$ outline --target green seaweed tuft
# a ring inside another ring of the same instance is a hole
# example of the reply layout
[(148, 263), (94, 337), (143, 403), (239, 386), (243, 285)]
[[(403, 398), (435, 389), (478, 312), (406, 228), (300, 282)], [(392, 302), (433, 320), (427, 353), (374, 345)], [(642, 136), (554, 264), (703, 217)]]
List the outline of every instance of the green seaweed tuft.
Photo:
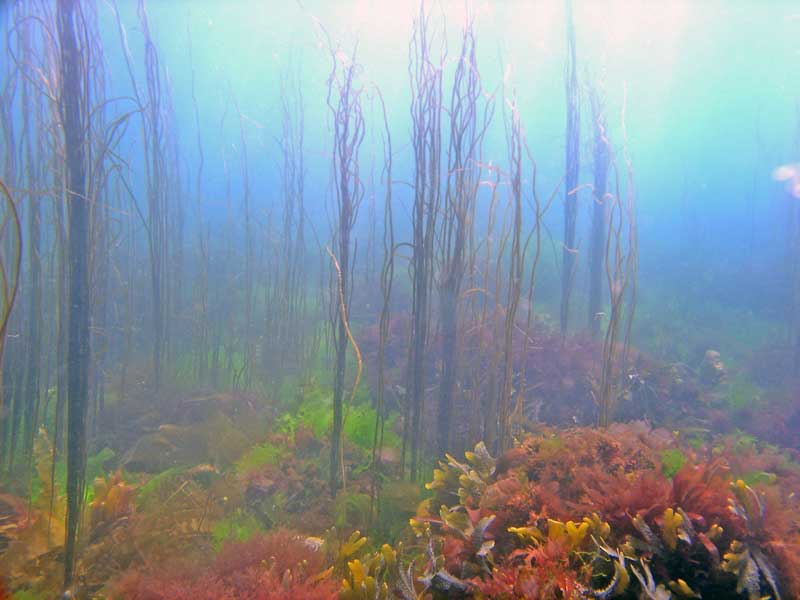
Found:
[(265, 441), (264, 443), (254, 446), (238, 459), (235, 464), (236, 473), (245, 474), (265, 466), (277, 464), (287, 456), (287, 450), (277, 445)]
[(663, 474), (667, 477), (670, 478), (674, 477), (683, 466), (686, 461), (686, 457), (680, 449), (674, 448), (666, 448), (661, 453), (661, 466)]
[(230, 515), (215, 523), (212, 529), (212, 534), (213, 544), (216, 550), (219, 550), (225, 542), (232, 541), (242, 542), (248, 540), (263, 529), (257, 519), (251, 514), (239, 509), (238, 509)]

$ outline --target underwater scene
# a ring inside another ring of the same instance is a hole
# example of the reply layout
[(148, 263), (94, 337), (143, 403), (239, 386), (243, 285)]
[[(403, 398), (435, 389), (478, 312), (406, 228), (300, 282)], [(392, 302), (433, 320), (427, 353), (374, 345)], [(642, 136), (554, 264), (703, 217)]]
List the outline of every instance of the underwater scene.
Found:
[(800, 599), (800, 2), (789, 0), (61, 0), (0, 0), (0, 564), (0, 600), (109, 599), (152, 600), (575, 600)]

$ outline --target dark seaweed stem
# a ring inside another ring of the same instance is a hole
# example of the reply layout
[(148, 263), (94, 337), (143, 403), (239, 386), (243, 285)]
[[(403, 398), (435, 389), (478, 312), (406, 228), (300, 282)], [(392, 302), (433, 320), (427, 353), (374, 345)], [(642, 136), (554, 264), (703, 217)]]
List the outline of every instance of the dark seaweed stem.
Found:
[[(790, 272), (790, 278), (791, 291), (789, 328), (793, 350), (794, 355), (793, 360), (796, 371), (800, 373), (800, 202), (795, 198), (788, 196), (788, 202), (790, 235), (788, 247), (789, 253), (788, 261)], [(796, 121), (795, 146), (795, 155), (800, 157), (800, 100), (797, 100), (795, 105)]]
[[(227, 269), (223, 269), (221, 276), (224, 282), (223, 286), (215, 286), (213, 302), (211, 313), (213, 325), (210, 362), (210, 378), (212, 388), (218, 389), (223, 352), (224, 328), (229, 327), (229, 338), (233, 344), (233, 319), (230, 314), (231, 302), (229, 295), (223, 292), (222, 288), (232, 286), (235, 274)], [(225, 180), (225, 203), (226, 209), (225, 230), (225, 238), (222, 253), (222, 264), (227, 265), (232, 264), (234, 252), (233, 244), (234, 234), (234, 216), (232, 204), (231, 177), (230, 167), (226, 145), (223, 143), (220, 157)], [(224, 131), (230, 103), (228, 97), (219, 124), (219, 138), (224, 139)], [(209, 252), (209, 271), (211, 266)]]
[[(225, 175), (226, 237), (223, 263), (217, 267), (225, 271), (229, 287), (238, 288), (242, 273), (236, 269), (228, 269), (223, 266), (234, 264), (237, 258), (237, 248), (239, 216), (234, 203), (233, 183), (234, 179), (233, 170), (234, 158), (235, 144), (226, 144), (223, 137), (224, 127), (223, 123), (227, 118), (227, 113), (232, 103), (232, 98), (228, 95), (225, 118), (220, 124), (220, 138), (222, 142), (223, 170)], [(236, 377), (234, 358), (238, 342), (237, 333), (237, 319), (229, 314), (222, 318), (217, 330), (214, 351), (214, 369), (217, 374), (215, 388), (219, 383), (219, 377), (221, 373), (229, 375), (232, 379)], [(225, 293), (218, 293), (215, 316), (233, 312), (237, 307), (237, 298)]]
[(437, 421), (437, 437), (438, 449), (442, 453), (451, 449), (452, 422), (451, 415), (455, 385), (458, 377), (460, 310), (461, 291), (466, 267), (466, 255), (474, 224), (474, 212), (482, 170), (481, 153), (484, 136), (492, 120), (494, 109), (493, 97), (487, 97), (481, 110), (480, 101), (484, 96), (477, 64), (474, 25), (471, 17), (464, 27), (460, 54), (454, 77), (449, 110), (449, 143), (447, 157), (447, 179), (442, 208), (439, 257), (440, 286), (440, 333), (442, 372), (439, 390), (439, 401)]
[[(18, 290), (21, 267), (22, 251), (22, 227), (17, 209), (10, 192), (4, 181), (0, 180), (0, 191), (3, 197), (3, 210), (0, 217), (0, 265), (0, 384), (3, 373), (3, 361), (5, 352), (8, 327)], [(0, 414), (4, 408), (4, 386), (0, 385)]]
[[(67, 244), (67, 218), (65, 212), (67, 205), (64, 138), (61, 134), (61, 110), (58, 87), (60, 83), (60, 49), (58, 45), (56, 18), (52, 7), (42, 1), (38, 7), (40, 16), (33, 17), (40, 23), (43, 35), (42, 41), (46, 67), (37, 71), (42, 85), (41, 94), (48, 100), (49, 122), (43, 117), (39, 125), (48, 132), (49, 144), (49, 171), (52, 181), (50, 185), (52, 197), (56, 199), (52, 206), (53, 236), (51, 256), (50, 278), (56, 282), (51, 293), (56, 300), (52, 326), (55, 338), (55, 359), (56, 403), (53, 427), (53, 463), (51, 467), (50, 480), (52, 485), (55, 479), (55, 464), (60, 452), (64, 449), (64, 424), (67, 402), (68, 338), (68, 281), (69, 259)], [(50, 373), (48, 368), (45, 389), (49, 389)], [(51, 498), (50, 514), (52, 514), (54, 498)]]
[(266, 356), (277, 356), (279, 362), (267, 371), (280, 373), (291, 367), (301, 372), (311, 359), (314, 345), (309, 333), (307, 323), (308, 306), (303, 288), (306, 282), (306, 273), (303, 266), (305, 261), (305, 202), (304, 193), (305, 177), (304, 154), (304, 104), (299, 72), (293, 72), (290, 67), (282, 76), (280, 92), (281, 112), (281, 134), (278, 141), (282, 159), (280, 166), (282, 189), (282, 226), (278, 236), (281, 249), (281, 260), (275, 265), (278, 284), (274, 289), (273, 314), (273, 349)]
[(164, 152), (164, 136), (162, 118), (162, 76), (157, 49), (150, 35), (147, 13), (143, 0), (139, 0), (138, 11), (145, 49), (145, 74), (147, 101), (144, 106), (143, 117), (147, 197), (147, 214), (146, 225), (150, 258), (150, 266), (152, 301), (153, 341), (153, 382), (156, 390), (160, 389), (162, 378), (165, 341), (165, 305), (163, 301), (166, 264), (166, 239), (167, 233), (165, 188), (167, 175)]
[[(92, 416), (95, 420), (103, 405), (105, 356), (107, 345), (107, 296), (111, 266), (110, 257), (112, 247), (110, 201), (112, 180), (120, 184), (120, 164), (115, 148), (127, 129), (131, 112), (123, 112), (110, 121), (106, 120), (106, 109), (111, 101), (105, 99), (104, 57), (98, 41), (96, 16), (91, 5), (79, 5), (67, 2), (58, 4), (57, 21), (61, 52), (60, 67), (60, 114), (54, 114), (53, 119), (61, 123), (63, 131), (63, 163), (59, 164), (62, 153), (56, 154), (54, 171), (65, 172), (64, 198), (68, 209), (68, 283), (69, 305), (67, 339), (67, 523), (65, 550), (65, 588), (70, 585), (74, 570), (84, 497), (87, 430), (90, 401), (94, 399)], [(63, 412), (57, 405), (55, 429), (57, 441)], [(33, 426), (38, 422), (39, 408), (37, 404), (32, 417)], [(93, 381), (89, 367), (92, 362), (95, 366)], [(58, 446), (56, 442), (53, 449), (53, 466)], [(90, 350), (94, 346), (98, 348), (93, 357)], [(51, 469), (51, 486), (55, 474)], [(121, 190), (117, 184), (117, 198)]]
[(575, 34), (571, 0), (565, 0), (567, 49), (567, 62), (565, 70), (565, 86), (567, 106), (566, 115), (566, 182), (564, 202), (564, 234), (562, 260), (562, 283), (560, 313), (560, 325), (562, 338), (566, 337), (568, 329), (571, 297), (577, 264), (576, 229), (580, 148), (580, 123)]
[(378, 362), (378, 379), (376, 393), (376, 420), (372, 452), (372, 476), (370, 492), (370, 515), (374, 517), (374, 522), (380, 522), (380, 505), (377, 501), (380, 493), (380, 482), (381, 456), (384, 440), (385, 418), (385, 388), (386, 384), (385, 361), (385, 354), (389, 331), (391, 294), (394, 281), (394, 267), (395, 249), (394, 224), (392, 206), (392, 143), (385, 103), (380, 90), (376, 88), (375, 92), (381, 106), (383, 121), (383, 142), (384, 164), (382, 178), (385, 183), (383, 247), (383, 261), (380, 277), (382, 304), (379, 323)]
[[(537, 188), (537, 164), (527, 143), (523, 125), (519, 114), (516, 91), (512, 89), (511, 98), (504, 101), (504, 126), (509, 157), (509, 179), (515, 218), (514, 228), (523, 226), (521, 218), (521, 202), (524, 198), (534, 219), (527, 234), (517, 242), (512, 241), (510, 279), (517, 278), (518, 282), (509, 281), (508, 303), (506, 325), (504, 332), (504, 366), (502, 397), (506, 404), (504, 421), (502, 425), (505, 429), (505, 444), (510, 443), (516, 423), (524, 423), (523, 404), (528, 392), (527, 381), (527, 361), (523, 361), (515, 382), (510, 348), (513, 348), (513, 330), (522, 335), (522, 356), (527, 356), (533, 346), (534, 306), (537, 272), (542, 252), (542, 230), (544, 217), (555, 201), (563, 182), (563, 177), (554, 188), (549, 197), (542, 201)], [(527, 276), (527, 290), (524, 297), (525, 312), (524, 329), (517, 323), (516, 314), (523, 299), (522, 292), (525, 285), (526, 264), (530, 257), (530, 266)], [(527, 158), (531, 168), (530, 196), (523, 193), (523, 158)], [(514, 317), (509, 320), (508, 313), (513, 307)], [(507, 117), (505, 110), (506, 105), (510, 109)], [(521, 232), (514, 231), (514, 236), (520, 236)]]
[[(9, 146), (7, 151), (6, 176), (11, 185), (20, 189), (28, 210), (20, 215), (20, 221), (26, 233), (26, 244), (20, 249), (24, 255), (26, 284), (21, 292), (22, 309), (15, 312), (12, 319), (10, 314), (6, 328), (13, 324), (14, 329), (24, 330), (27, 344), (14, 350), (4, 382), (9, 391), (10, 405), (6, 412), (11, 415), (3, 440), (7, 445), (7, 470), (10, 476), (15, 469), (18, 441), (22, 440), (22, 463), (28, 464), (27, 454), (36, 396), (32, 385), (38, 377), (40, 319), (35, 319), (33, 314), (41, 314), (35, 308), (42, 303), (35, 281), (41, 277), (39, 257), (39, 204), (36, 175), (41, 166), (33, 159), (33, 146), (39, 144), (40, 139), (33, 136), (32, 121), (40, 116), (39, 103), (33, 87), (29, 65), (33, 64), (33, 23), (23, 20), (20, 14), (20, 5), (14, 7), (14, 23), (9, 34), (9, 51), (14, 67), (3, 97), (7, 104), (3, 126), (12, 143), (17, 140), (13, 126), (16, 91), (21, 89), (20, 104), (33, 108), (21, 111), (22, 128), (19, 132), (18, 146)], [(4, 207), (4, 220), (8, 216)], [(7, 252), (13, 252), (13, 248), (7, 248)], [(12, 47), (12, 39), (17, 41)], [(34, 105), (33, 96), (38, 101)]]
[(146, 203), (146, 212), (142, 211), (134, 192), (130, 190), (131, 200), (146, 230), (150, 267), (150, 279), (152, 302), (153, 350), (152, 355), (154, 388), (159, 389), (161, 385), (165, 344), (165, 324), (164, 281), (167, 268), (167, 231), (168, 227), (166, 201), (168, 173), (165, 154), (165, 129), (162, 117), (163, 106), (162, 88), (164, 84), (157, 49), (150, 35), (146, 10), (143, 0), (139, 0), (137, 11), (144, 40), (145, 58), (145, 87), (146, 97), (142, 97), (137, 84), (126, 34), (116, 4), (112, 4), (117, 24), (126, 65), (136, 105), (141, 117), (143, 162), (145, 167)]
[(590, 99), (594, 128), (593, 162), (594, 174), (592, 219), (590, 247), (590, 258), (588, 323), (590, 332), (593, 338), (598, 338), (603, 317), (603, 299), (602, 286), (607, 207), (606, 209), (606, 194), (609, 159), (608, 144), (605, 138), (606, 120), (604, 109), (604, 101), (598, 88), (594, 87), (590, 92)]
[[(366, 241), (366, 246), (364, 254), (364, 285), (373, 289), (375, 276), (377, 271), (377, 260), (376, 256), (378, 243), (377, 207), (375, 178), (376, 162), (376, 152), (372, 150), (369, 154), (369, 173), (366, 186), (366, 220), (367, 224)], [(369, 102), (369, 115), (367, 120), (371, 122), (375, 119), (375, 99), (370, 95)], [(372, 148), (376, 147), (375, 128), (371, 128), (368, 145)]]
[[(44, 161), (36, 161), (35, 156), (44, 157), (41, 125), (43, 118), (42, 103), (35, 90), (30, 77), (25, 75), (21, 82), (22, 124), (20, 153), (24, 166), (27, 212), (26, 234), (27, 324), (27, 350), (24, 368), (24, 389), (22, 395), (25, 425), (23, 459), (25, 466), (26, 480), (31, 471), (32, 452), (40, 399), (40, 371), (42, 352), (42, 278), (41, 251), (41, 209), (37, 183), (44, 180), (43, 173)], [(23, 67), (33, 63), (33, 22), (22, 23), (18, 5), (15, 9)], [(12, 461), (14, 452), (14, 432), (12, 432), (12, 447), (10, 453)], [(34, 137), (33, 122), (35, 117), (38, 135)]]
[(429, 26), (429, 15), (421, 1), (419, 15), (415, 20), (409, 50), (409, 72), (412, 98), (411, 107), (412, 141), (414, 155), (413, 206), (412, 212), (413, 250), (411, 262), (412, 292), (412, 326), (408, 357), (407, 388), (409, 397), (404, 430), (404, 467), (406, 448), (410, 453), (410, 476), (413, 481), (419, 477), (423, 437), (422, 417), (425, 398), (425, 355), (430, 324), (430, 295), (432, 286), (435, 234), (441, 199), (440, 175), (441, 167), (442, 69), (446, 56), (446, 36), (442, 33), (438, 62), (432, 55), (436, 34)]
[(92, 3), (83, 8), (87, 24), (83, 29), (83, 44), (90, 49), (87, 58), (87, 73), (89, 77), (89, 86), (92, 91), (91, 105), (87, 104), (88, 115), (87, 196), (91, 210), (90, 237), (90, 287), (91, 303), (90, 328), (92, 353), (90, 376), (90, 430), (93, 436), (96, 432), (98, 420), (105, 407), (106, 374), (111, 332), (109, 322), (114, 234), (112, 230), (112, 200), (113, 187), (123, 163), (117, 156), (116, 149), (121, 139), (125, 136), (133, 113), (122, 111), (112, 115), (109, 107), (119, 99), (106, 97), (105, 58), (99, 32), (98, 16)]
[(627, 254), (621, 253), (620, 262), (624, 260), (625, 266), (623, 275), (628, 294), (625, 318), (625, 329), (622, 349), (621, 374), (625, 371), (629, 356), (632, 333), (636, 310), (638, 293), (638, 228), (636, 218), (636, 193), (632, 161), (628, 153), (627, 127), (626, 122), (627, 98), (627, 87), (623, 87), (623, 104), (621, 112), (621, 132), (623, 140), (623, 153), (625, 164), (626, 188), (626, 198)]
[[(606, 235), (605, 260), (606, 281), (609, 293), (609, 308), (610, 312), (603, 343), (601, 379), (594, 392), (599, 411), (598, 424), (606, 428), (610, 423), (614, 399), (620, 386), (619, 381), (624, 373), (636, 303), (637, 289), (638, 244), (635, 210), (635, 192), (632, 165), (627, 153), (627, 143), (625, 129), (625, 99), (622, 111), (622, 125), (624, 166), (620, 167), (612, 150), (607, 135), (603, 134), (609, 157), (614, 183), (614, 192), (605, 195), (609, 210)], [(626, 179), (623, 190), (622, 177)]]
[[(12, 453), (8, 450), (13, 422), (8, 416), (13, 408), (14, 374), (20, 371), (14, 359), (19, 353), (13, 353), (5, 361), (6, 369), (0, 369), (0, 410), (0, 472), (4, 467), (9, 475), (13, 466)], [(7, 75), (3, 84), (0, 99), (0, 123), (2, 127), (3, 144), (5, 149), (16, 148), (16, 121), (14, 117), (14, 107), (20, 80), (18, 61), (7, 60), (11, 52), (4, 53), (7, 62), (3, 66)], [(15, 152), (5, 150), (3, 154), (3, 170), (2, 177), (12, 188), (16, 186), (18, 172)], [(11, 323), (12, 313), (7, 301), (9, 295), (3, 292), (1, 309), (5, 315), (3, 322), (4, 334), (0, 339), (0, 346), (5, 354), (8, 347), (13, 345), (5, 335)], [(7, 238), (6, 227), (10, 213), (4, 207), (0, 231), (3, 235), (3, 243), (0, 247), (0, 257), (5, 261), (14, 248), (14, 243)], [(3, 281), (8, 279), (6, 262), (4, 262), (2, 271)], [(0, 291), (10, 288), (8, 284), (4, 284)], [(18, 252), (23, 252), (21, 246)], [(12, 47), (9, 42), (8, 49)], [(6, 199), (4, 206), (8, 205)]]
[(210, 235), (203, 218), (203, 172), (205, 164), (205, 158), (200, 121), (200, 115), (195, 86), (195, 73), (191, 32), (187, 23), (187, 43), (191, 80), (190, 89), (195, 122), (198, 158), (195, 176), (195, 215), (198, 261), (193, 293), (195, 311), (194, 320), (195, 374), (200, 385), (205, 384), (208, 370), (209, 340), (209, 255)]
[(127, 34), (121, 20), (116, 2), (112, 4), (127, 70), (134, 98), (141, 120), (142, 146), (147, 202), (146, 213), (142, 211), (134, 190), (128, 190), (132, 202), (146, 230), (150, 263), (150, 280), (152, 300), (153, 346), (152, 358), (155, 388), (160, 387), (164, 330), (164, 307), (161, 301), (164, 269), (162, 262), (165, 227), (162, 216), (163, 202), (160, 179), (164, 172), (160, 119), (160, 96), (161, 82), (157, 51), (150, 37), (144, 2), (140, 0), (137, 9), (145, 45), (146, 87), (147, 98), (143, 98), (139, 90), (133, 66), (133, 59), (128, 45)]
[[(478, 290), (485, 298), (480, 302), (475, 300), (472, 310), (478, 314), (477, 327), (484, 331), (496, 332), (497, 304), (497, 295), (490, 290), (490, 284), (494, 270), (493, 251), (493, 244), (497, 207), (500, 195), (501, 170), (497, 167), (488, 165), (486, 170), (494, 177), (483, 182), (491, 191), (486, 220), (486, 236), (484, 240), (484, 258), (481, 273), (478, 278), (482, 287), (473, 285), (471, 289), (473, 298), (477, 298)], [(496, 376), (498, 365), (498, 354), (492, 346), (492, 336), (480, 335), (479, 342), (481, 355), (490, 357), (489, 379), (488, 384), (478, 379), (479, 375), (476, 371), (472, 386), (476, 390), (488, 386), (489, 394), (477, 394), (474, 399), (476, 416), (483, 418), (483, 422), (474, 424), (473, 429), (481, 434), (487, 445), (492, 448), (496, 442), (497, 429)]]
[(792, 310), (791, 329), (790, 333), (793, 337), (792, 345), (793, 349), (793, 360), (796, 372), (800, 371), (800, 204), (796, 200), (792, 198), (792, 205), (793, 213), (791, 223), (793, 231), (791, 245), (793, 249), (791, 261), (791, 269), (793, 273), (792, 282)]
[(184, 325), (185, 320), (184, 279), (185, 267), (184, 260), (187, 186), (183, 182), (177, 126), (177, 117), (174, 109), (172, 81), (169, 76), (169, 71), (165, 70), (167, 89), (165, 109), (168, 135), (166, 144), (167, 156), (166, 163), (170, 171), (167, 178), (166, 205), (167, 209), (167, 240), (169, 241), (167, 267), (169, 275), (167, 279), (169, 296), (167, 308), (169, 317), (165, 331), (166, 361), (167, 365), (175, 365), (177, 357), (185, 352), (186, 348), (179, 345), (187, 338), (176, 334)]
[[(523, 282), (525, 257), (522, 245), (522, 139), (519, 116), (514, 99), (511, 112), (512, 123), (510, 129), (510, 137), (507, 141), (509, 152), (510, 201), (513, 214), (509, 272), (507, 286), (502, 360), (503, 368), (500, 390), (498, 418), (498, 450), (505, 450), (512, 445), (511, 419), (512, 413), (511, 405), (513, 393), (513, 338), (517, 325), (517, 315)], [(521, 414), (521, 406), (514, 413)]]
[(356, 61), (357, 45), (350, 58), (343, 58), (341, 53), (328, 40), (332, 64), (326, 101), (330, 110), (333, 132), (332, 168), (336, 211), (333, 236), (338, 252), (337, 285), (333, 292), (335, 296), (333, 315), (333, 343), (336, 357), (333, 404), (333, 417), (329, 482), (332, 495), (343, 485), (342, 435), (344, 420), (344, 389), (348, 338), (346, 316), (342, 308), (351, 294), (351, 235), (364, 195), (364, 191), (359, 172), (359, 151), (364, 138), (365, 128), (361, 102), (362, 89), (356, 85), (355, 79), (360, 69)]
[[(352, 347), (355, 355), (357, 365), (357, 369), (349, 397), (347, 406), (342, 418), (342, 428), (343, 428), (352, 405), (360, 382), (363, 371), (363, 362), (361, 353), (350, 328), (347, 313), (347, 304), (344, 293), (343, 284), (343, 276), (340, 264), (333, 253), (327, 246), (326, 251), (332, 262), (336, 272), (338, 308), (342, 324), (343, 324), (347, 340)], [(342, 468), (341, 475), (341, 485), (342, 489), (346, 489), (346, 475), (344, 467), (343, 444), (339, 443), (340, 454), (339, 461)]]
[[(121, 248), (122, 262), (124, 269), (124, 275), (121, 274), (119, 284), (123, 289), (120, 311), (123, 315), (121, 328), (122, 332), (119, 385), (119, 396), (121, 400), (126, 399), (128, 382), (128, 369), (133, 353), (135, 294), (135, 277), (138, 254), (135, 233), (136, 215), (131, 211), (127, 211), (123, 224), (126, 247)], [(126, 187), (121, 177), (117, 183), (118, 187)], [(122, 202), (120, 198), (120, 208), (122, 208)]]
[(244, 228), (244, 304), (245, 313), (244, 328), (242, 333), (243, 343), (243, 363), (238, 371), (235, 371), (233, 380), (234, 388), (241, 386), (246, 389), (250, 388), (252, 379), (253, 341), (252, 335), (253, 303), (253, 259), (254, 251), (252, 235), (252, 222), (250, 194), (250, 182), (247, 144), (244, 131), (244, 119), (235, 96), (231, 89), (231, 99), (238, 117), (241, 149), (242, 187), (242, 205)]
[[(521, 198), (513, 192), (507, 195), (502, 220), (496, 234), (499, 239), (492, 272), (493, 276), (491, 291), (495, 306), (491, 314), (493, 347), (491, 355), (491, 365), (489, 379), (489, 429), (485, 434), (486, 442), (496, 451), (502, 451), (509, 427), (509, 415), (505, 381), (506, 367), (510, 360), (510, 345), (506, 354), (506, 340), (512, 341), (514, 322), (509, 317), (509, 309), (517, 310), (512, 305), (515, 294), (514, 289), (515, 284), (512, 269), (521, 273), (520, 264), (515, 264), (512, 255), (516, 252), (519, 259), (519, 233), (521, 229), (521, 212), (516, 202)], [(504, 186), (508, 183), (508, 174), (498, 169), (495, 191), (502, 178)], [(509, 270), (507, 281), (504, 270), (507, 266)], [(518, 305), (519, 289), (516, 293)], [(491, 229), (486, 235), (493, 235)]]
[(72, 582), (76, 557), (78, 528), (84, 499), (86, 451), (86, 420), (89, 396), (88, 386), (90, 351), (89, 321), (90, 311), (89, 284), (89, 206), (86, 195), (86, 144), (87, 130), (82, 112), (89, 92), (86, 88), (78, 36), (81, 26), (75, 0), (59, 0), (57, 12), (58, 34), (61, 51), (61, 106), (67, 173), (67, 198), (69, 210), (69, 304), (70, 308), (68, 333), (67, 516), (64, 571), (64, 587), (68, 588)]
[[(531, 192), (528, 205), (534, 217), (533, 227), (526, 236), (522, 252), (523, 260), (527, 257), (531, 244), (533, 244), (533, 254), (528, 279), (528, 286), (526, 300), (527, 307), (523, 343), (523, 356), (527, 356), (532, 347), (533, 339), (534, 311), (534, 305), (536, 285), (536, 277), (542, 251), (542, 222), (544, 217), (554, 203), (563, 182), (563, 178), (558, 183), (544, 203), (540, 198), (537, 187), (537, 165), (527, 144), (520, 124), (519, 123), (522, 147), (532, 167), (531, 184)], [(527, 373), (526, 369), (527, 361), (524, 361), (519, 374), (519, 385), (514, 415), (523, 422), (523, 403), (529, 390), (527, 386)]]

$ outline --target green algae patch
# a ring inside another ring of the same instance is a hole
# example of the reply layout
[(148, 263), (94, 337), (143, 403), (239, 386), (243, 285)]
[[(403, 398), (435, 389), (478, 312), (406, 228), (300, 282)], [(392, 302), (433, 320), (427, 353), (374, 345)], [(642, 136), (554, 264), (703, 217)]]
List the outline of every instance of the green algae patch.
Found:
[(247, 541), (255, 535), (263, 530), (257, 519), (251, 514), (239, 509), (238, 509), (230, 515), (214, 524), (212, 531), (213, 544), (216, 550), (219, 550), (225, 542), (233, 541), (240, 542)]
[(253, 447), (242, 455), (235, 463), (235, 469), (238, 474), (245, 474), (268, 465), (273, 465), (277, 464), (287, 456), (288, 452), (285, 448), (269, 442), (266, 442)]
[(674, 477), (686, 462), (686, 457), (680, 449), (674, 448), (668, 448), (661, 451), (661, 465), (663, 474), (667, 477), (670, 478)]

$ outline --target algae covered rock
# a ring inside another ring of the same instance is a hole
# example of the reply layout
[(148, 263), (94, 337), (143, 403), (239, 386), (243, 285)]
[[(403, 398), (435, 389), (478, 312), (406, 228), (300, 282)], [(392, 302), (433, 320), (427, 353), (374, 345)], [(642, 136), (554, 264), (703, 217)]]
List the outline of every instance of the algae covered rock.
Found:
[(700, 377), (703, 384), (714, 387), (724, 379), (726, 372), (725, 366), (721, 359), (720, 352), (713, 350), (707, 350), (700, 367)]
[(221, 412), (217, 412), (207, 421), (192, 425), (179, 425), (168, 423), (161, 424), (156, 431), (144, 434), (126, 454), (122, 463), (128, 471), (152, 473), (157, 473), (176, 466), (189, 466), (207, 462), (222, 468), (231, 465), (251, 446), (252, 442), (232, 421), (229, 417)]
[(158, 473), (173, 467), (191, 462), (192, 457), (189, 451), (160, 431), (144, 434), (126, 454), (123, 460), (123, 465), (127, 471), (135, 472)]

